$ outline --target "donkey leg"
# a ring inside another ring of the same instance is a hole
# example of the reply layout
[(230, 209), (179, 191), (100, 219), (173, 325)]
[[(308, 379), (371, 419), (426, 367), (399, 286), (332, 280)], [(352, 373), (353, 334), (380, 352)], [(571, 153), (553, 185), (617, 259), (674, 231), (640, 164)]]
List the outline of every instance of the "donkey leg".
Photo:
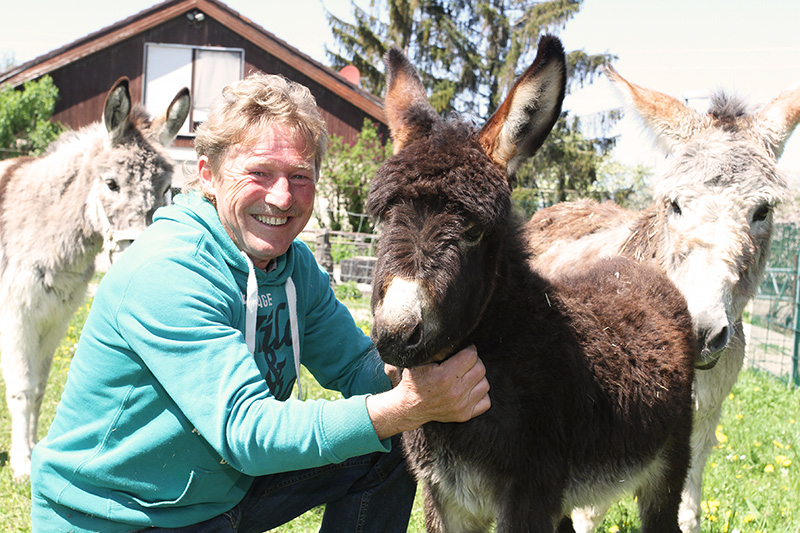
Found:
[(425, 502), (426, 528), (429, 533), (484, 533), (489, 532), (494, 518), (489, 511), (477, 508), (467, 508), (460, 503), (452, 492), (439, 486), (432, 486), (425, 483)]
[(31, 367), (28, 355), (25, 351), (5, 340), (10, 335), (5, 331), (2, 349), (2, 372), (6, 387), (6, 399), (11, 419), (11, 446), (9, 452), (9, 461), (15, 480), (30, 475), (30, 457), (35, 437), (31, 435), (33, 415), (35, 406), (35, 387), (31, 380)]
[(498, 504), (496, 533), (552, 533), (556, 531), (565, 533), (573, 531), (569, 518), (564, 516), (561, 495), (563, 491), (554, 486), (548, 486), (543, 483), (530, 483), (534, 480), (529, 479), (527, 484), (523, 486), (514, 482), (508, 486)]
[[(669, 440), (665, 446), (661, 456), (650, 468), (651, 472), (637, 489), (635, 493), (638, 500), (638, 505), (642, 529), (642, 533), (681, 533), (678, 524), (678, 513), (681, 500), (681, 496), (689, 465), (690, 457), (689, 434), (690, 428), (687, 423), (686, 431), (678, 430)], [(690, 423), (690, 416), (685, 419)]]
[(47, 379), (53, 356), (52, 342), (43, 343), (33, 326), (22, 321), (10, 319), (4, 326), (0, 350), (2, 362), (2, 372), (6, 387), (6, 399), (11, 418), (11, 445), (9, 453), (9, 462), (15, 479), (20, 479), (30, 475), (30, 463), (31, 453), (37, 439), (38, 418)]
[(600, 523), (610, 507), (610, 504), (604, 504), (602, 505), (596, 505), (574, 509), (571, 515), (573, 526), (575, 533), (592, 533)]
[(708, 456), (717, 442), (715, 431), (720, 418), (722, 404), (728, 396), (736, 382), (745, 357), (745, 342), (741, 326), (737, 325), (734, 337), (714, 369), (695, 372), (694, 388), (695, 410), (692, 437), (692, 456), (690, 469), (683, 492), (679, 515), (680, 528), (683, 533), (699, 533), (702, 514), (700, 504), (702, 500), (702, 478)]

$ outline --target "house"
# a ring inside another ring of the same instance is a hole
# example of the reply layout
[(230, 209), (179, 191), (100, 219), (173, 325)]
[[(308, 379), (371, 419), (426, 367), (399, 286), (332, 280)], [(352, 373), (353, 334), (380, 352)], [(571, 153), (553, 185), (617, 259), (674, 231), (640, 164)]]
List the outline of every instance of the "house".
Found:
[(100, 119), (105, 96), (115, 80), (122, 76), (128, 76), (133, 99), (154, 111), (164, 110), (180, 88), (190, 87), (194, 105), (186, 124), (171, 148), (172, 155), (178, 162), (194, 160), (193, 139), (194, 129), (206, 116), (210, 100), (221, 92), (222, 87), (254, 70), (283, 75), (308, 87), (316, 99), (331, 133), (352, 142), (360, 131), (365, 118), (376, 123), (380, 131), (389, 135), (381, 100), (360, 88), (346, 69), (340, 74), (314, 60), (217, 0), (167, 0), (130, 17), (0, 74), (0, 85), (20, 86), (26, 81), (50, 74), (59, 90), (59, 98), (53, 118), (75, 129)]

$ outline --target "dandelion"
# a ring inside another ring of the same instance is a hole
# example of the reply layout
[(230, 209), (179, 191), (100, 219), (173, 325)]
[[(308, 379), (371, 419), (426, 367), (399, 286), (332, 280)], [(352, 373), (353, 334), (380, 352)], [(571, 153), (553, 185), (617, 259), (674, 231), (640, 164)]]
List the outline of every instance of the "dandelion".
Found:
[(773, 440), (773, 445), (778, 448), (780, 449), (784, 449), (785, 447), (783, 444), (776, 440)]
[(756, 519), (756, 517), (752, 514), (748, 514), (743, 517), (744, 524), (745, 523), (750, 523), (755, 521)]
[(744, 415), (741, 413), (737, 413), (736, 418), (738, 420), (742, 420), (744, 419)]
[(785, 467), (789, 467), (792, 463), (791, 459), (790, 459), (783, 455), (779, 455), (775, 457), (775, 461), (777, 465)]
[(615, 525), (612, 525), (608, 530), (609, 533), (618, 533), (620, 530), (619, 526)]
[(762, 444), (760, 441), (754, 441), (753, 444), (755, 447), (759, 447), (763, 445)]
[(716, 428), (715, 433), (717, 440), (720, 444), (725, 444), (728, 440), (728, 436), (723, 433), (723, 429), (722, 425), (718, 425)]
[(732, 393), (729, 393), (728, 398), (729, 400), (733, 400), (734, 396), (734, 393), (730, 392)]
[(769, 473), (773, 473), (774, 471), (774, 466), (771, 464), (767, 464), (764, 469), (764, 472)]

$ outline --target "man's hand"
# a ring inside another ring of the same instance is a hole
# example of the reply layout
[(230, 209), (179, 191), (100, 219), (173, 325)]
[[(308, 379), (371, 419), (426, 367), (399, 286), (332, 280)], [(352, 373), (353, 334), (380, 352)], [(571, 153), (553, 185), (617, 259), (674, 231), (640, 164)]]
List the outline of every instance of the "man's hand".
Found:
[(401, 370), (386, 364), (386, 371), (395, 386), (391, 391), (367, 397), (367, 409), (379, 438), (383, 439), (400, 432), (413, 430), (430, 421), (449, 422), (464, 422), (487, 411), (490, 407), (489, 384), (485, 376), (485, 369), (474, 346), (469, 346), (441, 363), (435, 363)]

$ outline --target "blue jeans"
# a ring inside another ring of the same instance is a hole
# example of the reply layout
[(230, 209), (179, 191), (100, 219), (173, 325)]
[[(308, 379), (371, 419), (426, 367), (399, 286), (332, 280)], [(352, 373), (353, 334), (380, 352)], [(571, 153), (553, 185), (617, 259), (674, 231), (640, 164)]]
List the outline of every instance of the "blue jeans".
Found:
[(228, 512), (199, 524), (178, 528), (157, 528), (140, 530), (147, 533), (260, 533), (275, 528), (320, 505), (327, 504), (320, 532), (365, 533), (406, 533), (417, 486), (406, 467), (399, 438), (393, 437), (391, 453), (374, 453), (318, 468), (274, 474), (257, 478), (241, 502)]

